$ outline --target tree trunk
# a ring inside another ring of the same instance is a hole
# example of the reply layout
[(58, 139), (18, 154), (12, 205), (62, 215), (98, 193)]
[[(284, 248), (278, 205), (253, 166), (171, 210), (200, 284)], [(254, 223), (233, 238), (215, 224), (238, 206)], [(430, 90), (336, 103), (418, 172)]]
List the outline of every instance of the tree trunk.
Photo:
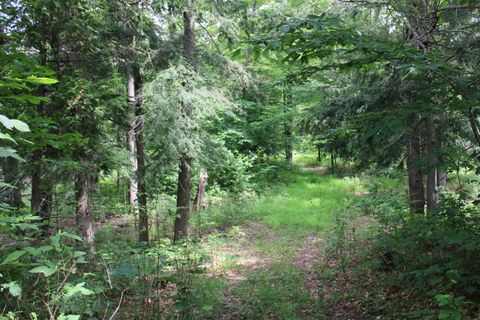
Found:
[(445, 153), (442, 148), (443, 146), (443, 142), (446, 138), (445, 133), (447, 125), (447, 120), (446, 111), (441, 115), (439, 128), (437, 133), (439, 154), (438, 157), (439, 167), (437, 170), (437, 186), (440, 190), (446, 187), (447, 179), (447, 173), (445, 169), (446, 165), (445, 157)]
[(31, 179), (31, 212), (32, 214), (40, 217), (41, 226), (42, 231), (45, 236), (48, 232), (50, 222), (53, 197), (51, 190), (52, 186), (48, 184), (42, 176), (43, 175), (42, 150), (35, 150), (32, 160), (34, 164)]
[[(187, 10), (183, 11), (184, 33), (184, 44), (185, 58), (194, 66), (196, 61), (195, 54), (195, 46), (196, 48), (195, 39), (195, 30), (193, 20), (193, 16), (191, 12)], [(188, 5), (193, 5), (195, 1), (193, 0), (187, 0)]]
[(419, 160), (421, 153), (420, 143), (419, 122), (418, 115), (413, 113), (410, 116), (408, 120), (409, 129), (410, 129), (406, 151), (407, 153), (407, 160), (408, 180), (409, 190), (410, 208), (412, 212), (424, 214), (424, 205), (425, 201), (424, 196), (424, 190), (422, 174), (419, 168)]
[(82, 171), (77, 177), (75, 182), (76, 202), (76, 221), (77, 225), (80, 230), (82, 235), (86, 242), (89, 246), (91, 251), (95, 250), (94, 249), (94, 236), (95, 232), (94, 229), (93, 216), (91, 208), (90, 198), (91, 180), (91, 174), (87, 171)]
[(286, 91), (285, 86), (284, 88), (283, 97), (284, 109), (284, 113), (285, 117), (284, 122), (284, 127), (285, 149), (285, 158), (287, 162), (291, 164), (293, 159), (292, 133), (291, 124), (291, 119), (289, 114), (290, 108), (290, 102), (291, 98), (290, 96)]
[(174, 242), (184, 237), (188, 237), (188, 225), (190, 210), (190, 184), (191, 174), (190, 170), (192, 159), (187, 157), (183, 157), (180, 162), (177, 191), (177, 212), (175, 220), (174, 231)]
[(289, 120), (287, 120), (284, 125), (285, 127), (285, 158), (286, 160), (290, 165), (293, 161), (293, 152), (292, 139), (292, 135), (290, 123), (286, 122)]
[(195, 211), (199, 211), (202, 208), (204, 200), (205, 191), (207, 183), (208, 178), (208, 174), (206, 170), (202, 168), (199, 174), (199, 178), (197, 194), (194, 201), (195, 205), (194, 204)]
[(331, 164), (331, 169), (333, 173), (335, 170), (335, 164), (334, 157), (334, 153), (332, 150), (330, 159), (331, 161), (330, 160)]
[(147, 206), (147, 189), (145, 175), (145, 157), (143, 135), (143, 113), (142, 102), (140, 94), (142, 89), (140, 75), (138, 72), (135, 82), (136, 105), (135, 112), (136, 119), (135, 128), (135, 145), (137, 153), (136, 163), (137, 161), (137, 173), (136, 178), (138, 186), (138, 195), (139, 229), (139, 242), (149, 243), (149, 226)]
[[(138, 186), (137, 179), (137, 172), (138, 168), (137, 161), (137, 154), (135, 137), (135, 133), (136, 117), (133, 117), (134, 120), (130, 123), (127, 134), (127, 139), (128, 149), (130, 153), (131, 173), (129, 180), (129, 203), (132, 215), (136, 215), (138, 206), (137, 201)], [(135, 88), (135, 82), (134, 78), (133, 71), (129, 70), (127, 78), (127, 89), (128, 101), (133, 114), (136, 109)]]
[(23, 206), (21, 190), (22, 190), (22, 178), (20, 175), (18, 164), (19, 161), (11, 157), (4, 158), (3, 168), (4, 176), (4, 182), (10, 185), (9, 187), (3, 188), (2, 193), (6, 194), (5, 202), (13, 208), (19, 208)]
[[(45, 180), (43, 166), (43, 156), (48, 152), (45, 150), (38, 149), (33, 152), (32, 163), (33, 165), (31, 177), (31, 213), (40, 217), (41, 219), (41, 227), (45, 236), (48, 232), (51, 215), (52, 200), (53, 196), (51, 190), (53, 187), (43, 180)], [(43, 43), (39, 48), (40, 65), (46, 67), (47, 52)], [(37, 107), (37, 113), (40, 117), (45, 116), (45, 110), (44, 106), (41, 102)], [(39, 96), (47, 96), (47, 89), (43, 86), (39, 86)]]
[[(191, 171), (190, 173), (192, 159), (184, 154), (180, 160), (180, 169), (178, 177), (177, 196), (177, 214), (174, 225), (174, 241), (177, 241), (182, 238), (188, 236), (188, 223), (190, 211), (190, 187)], [(189, 61), (192, 66), (195, 67), (195, 32), (192, 13), (187, 10), (183, 11), (184, 33), (183, 41), (185, 58)], [(191, 112), (190, 110), (184, 110), (185, 117), (189, 117)], [(194, 5), (194, 0), (187, 0), (188, 5)]]
[(427, 143), (426, 145), (428, 161), (427, 188), (427, 209), (432, 210), (436, 205), (438, 200), (437, 187), (437, 145), (434, 115), (428, 115), (426, 120), (427, 138)]
[(317, 146), (317, 161), (320, 163), (322, 159), (321, 147), (318, 145)]

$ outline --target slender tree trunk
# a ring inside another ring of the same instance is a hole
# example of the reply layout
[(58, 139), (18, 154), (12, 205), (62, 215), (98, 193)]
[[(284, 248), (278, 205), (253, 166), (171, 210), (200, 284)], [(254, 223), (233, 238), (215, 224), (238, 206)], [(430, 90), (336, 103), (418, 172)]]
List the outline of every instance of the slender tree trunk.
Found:
[(427, 138), (427, 143), (426, 145), (428, 161), (427, 186), (427, 209), (429, 210), (433, 209), (436, 205), (438, 200), (437, 187), (437, 143), (435, 125), (434, 116), (429, 114), (426, 120)]
[(207, 183), (208, 178), (208, 174), (206, 170), (202, 168), (203, 169), (200, 169), (199, 177), (197, 194), (194, 201), (195, 205), (195, 207), (194, 205), (195, 211), (199, 211), (202, 208), (204, 200), (205, 191)]
[(439, 128), (437, 133), (438, 143), (438, 148), (439, 152), (438, 159), (440, 165), (437, 171), (437, 186), (440, 190), (446, 187), (447, 179), (447, 173), (445, 169), (445, 153), (443, 149), (444, 146), (443, 141), (445, 141), (445, 133), (447, 125), (447, 116), (445, 112), (441, 115)]
[(4, 178), (5, 183), (9, 184), (10, 186), (5, 188), (4, 192), (6, 195), (6, 203), (15, 208), (19, 208), (23, 206), (22, 197), (21, 190), (22, 192), (22, 179), (20, 175), (18, 163), (19, 161), (11, 157), (4, 158), (3, 166)]
[(190, 192), (191, 166), (192, 160), (187, 157), (183, 157), (180, 163), (178, 179), (177, 196), (177, 214), (175, 219), (174, 232), (174, 242), (184, 237), (188, 237), (188, 227), (190, 211)]
[(322, 159), (321, 147), (318, 145), (317, 146), (317, 161), (320, 163)]
[[(138, 165), (137, 164), (137, 154), (135, 137), (135, 133), (136, 117), (133, 117), (133, 121), (130, 123), (129, 128), (127, 134), (127, 139), (128, 149), (130, 153), (130, 157), (131, 169), (132, 172), (129, 178), (129, 203), (131, 210), (132, 214), (136, 215), (138, 207), (137, 198), (138, 189), (137, 176)], [(135, 81), (133, 71), (129, 69), (127, 77), (127, 89), (128, 101), (133, 114), (136, 109), (135, 86)]]
[(334, 157), (334, 153), (332, 150), (330, 159), (332, 172), (336, 171), (335, 170), (335, 164)]
[[(31, 176), (31, 213), (40, 217), (41, 218), (43, 233), (47, 235), (50, 221), (53, 196), (51, 192), (52, 186), (45, 182), (45, 175), (43, 165), (43, 158), (45, 150), (38, 149), (33, 152), (32, 162), (33, 166)], [(39, 47), (40, 65), (46, 67), (46, 50), (43, 44)], [(39, 104), (37, 107), (37, 112), (39, 116), (45, 116), (44, 104)], [(44, 97), (47, 93), (45, 87), (39, 87), (39, 95)]]
[(410, 129), (407, 146), (406, 155), (407, 160), (408, 180), (409, 190), (410, 208), (412, 212), (424, 214), (424, 202), (425, 204), (424, 193), (423, 178), (419, 166), (419, 160), (421, 153), (419, 126), (419, 119), (418, 115), (413, 113), (410, 116), (408, 120), (409, 129)]
[(292, 163), (293, 157), (292, 134), (291, 123), (291, 119), (289, 114), (291, 101), (290, 100), (290, 95), (287, 93), (285, 87), (284, 90), (283, 96), (284, 108), (284, 113), (285, 117), (284, 122), (284, 127), (285, 149), (285, 158), (288, 163)]
[(91, 184), (91, 175), (89, 171), (82, 171), (77, 177), (75, 183), (76, 205), (76, 221), (77, 225), (80, 230), (82, 235), (86, 242), (89, 246), (91, 251), (95, 250), (94, 249), (94, 238), (95, 234), (93, 216), (91, 208), (90, 198)]
[(149, 226), (147, 206), (147, 189), (145, 175), (146, 168), (145, 167), (145, 157), (143, 135), (143, 113), (142, 100), (140, 94), (142, 89), (140, 76), (138, 73), (135, 82), (136, 104), (135, 114), (136, 118), (135, 129), (135, 144), (137, 155), (136, 161), (137, 163), (137, 173), (136, 177), (138, 186), (138, 201), (139, 223), (139, 242), (149, 243)]
[(470, 108), (468, 111), (467, 118), (468, 116), (469, 122), (471, 127), (475, 142), (476, 142), (477, 146), (480, 146), (480, 124), (478, 123), (477, 116), (475, 113), (473, 108)]
[(293, 155), (292, 136), (291, 127), (289, 123), (287, 122), (286, 121), (284, 125), (285, 127), (285, 158), (286, 160), (290, 165), (293, 161)]

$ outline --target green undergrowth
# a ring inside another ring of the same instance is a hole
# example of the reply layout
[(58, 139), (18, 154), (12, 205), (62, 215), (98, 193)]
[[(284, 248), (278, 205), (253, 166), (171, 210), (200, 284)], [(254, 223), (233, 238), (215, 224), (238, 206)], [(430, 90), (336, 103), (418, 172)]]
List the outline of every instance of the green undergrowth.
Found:
[(321, 231), (327, 228), (331, 223), (334, 212), (339, 209), (347, 202), (355, 198), (357, 194), (365, 190), (358, 178), (345, 177), (341, 178), (333, 175), (324, 175), (321, 166), (318, 171), (313, 170), (307, 171), (297, 166), (290, 170), (284, 169), (276, 173), (279, 177), (277, 184), (260, 191), (260, 195), (239, 195), (226, 201), (222, 205), (207, 209), (193, 217), (192, 220), (197, 230), (206, 230), (214, 228), (223, 228), (239, 224), (245, 221), (256, 220), (272, 228), (288, 230), (292, 232), (308, 233)]
[[(446, 189), (441, 194), (439, 203), (435, 209), (423, 215), (413, 214), (409, 211), (404, 179), (394, 178), (379, 177), (364, 179), (370, 192), (352, 206), (337, 215), (327, 260), (322, 269), (323, 282), (329, 289), (327, 304), (331, 310), (341, 310), (353, 317), (363, 314), (371, 318), (394, 319), (437, 319), (450, 320), (477, 319), (479, 310), (480, 274), (477, 260), (480, 253), (480, 213), (475, 201), (477, 194), (465, 192), (455, 193), (451, 192), (457, 182), (450, 180)], [(337, 314), (338, 319), (346, 314)]]

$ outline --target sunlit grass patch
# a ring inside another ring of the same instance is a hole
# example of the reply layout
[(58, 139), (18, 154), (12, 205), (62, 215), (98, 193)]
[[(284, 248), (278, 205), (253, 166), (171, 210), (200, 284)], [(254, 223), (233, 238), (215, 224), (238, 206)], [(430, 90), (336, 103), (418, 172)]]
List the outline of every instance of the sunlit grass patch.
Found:
[(267, 225), (274, 228), (284, 228), (301, 233), (306, 233), (323, 230), (331, 225), (332, 221), (332, 216), (335, 211), (342, 209), (342, 205), (347, 201), (355, 196), (355, 192), (362, 191), (363, 187), (357, 179), (349, 178), (340, 178), (328, 175), (321, 176), (313, 172), (294, 172), (289, 174), (292, 179), (293, 183), (279, 187), (267, 195), (263, 197), (253, 205), (251, 209), (254, 216), (258, 218)]

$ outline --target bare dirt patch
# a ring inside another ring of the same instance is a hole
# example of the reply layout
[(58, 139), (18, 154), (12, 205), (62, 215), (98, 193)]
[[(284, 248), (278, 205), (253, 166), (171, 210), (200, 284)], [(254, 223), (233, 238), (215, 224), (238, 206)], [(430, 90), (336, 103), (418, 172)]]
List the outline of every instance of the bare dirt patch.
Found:
[(301, 168), (302, 171), (313, 172), (320, 175), (324, 175), (328, 170), (328, 168), (324, 166), (314, 165), (306, 165)]

